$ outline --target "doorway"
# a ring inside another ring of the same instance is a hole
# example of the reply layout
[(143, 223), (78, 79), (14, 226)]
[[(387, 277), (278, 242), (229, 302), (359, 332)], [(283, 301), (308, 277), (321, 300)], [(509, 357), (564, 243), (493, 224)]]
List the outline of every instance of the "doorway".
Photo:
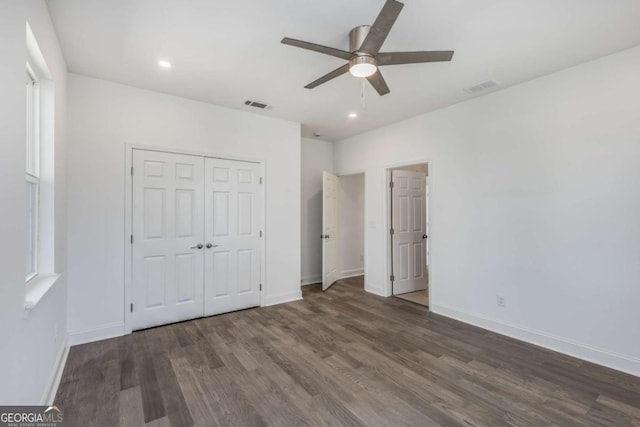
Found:
[(390, 229), (389, 250), (390, 256), (392, 295), (405, 300), (425, 306), (429, 305), (429, 262), (428, 239), (428, 163), (423, 163), (389, 169), (389, 208)]
[(361, 173), (337, 176), (324, 171), (323, 176), (323, 231), (321, 235), (323, 251), (323, 290), (327, 290), (332, 285), (341, 279), (351, 279), (348, 283), (364, 284), (364, 226), (365, 174)]
[(131, 206), (131, 278), (130, 325), (133, 330), (259, 306), (261, 298), (263, 205), (262, 163), (138, 149), (132, 149)]

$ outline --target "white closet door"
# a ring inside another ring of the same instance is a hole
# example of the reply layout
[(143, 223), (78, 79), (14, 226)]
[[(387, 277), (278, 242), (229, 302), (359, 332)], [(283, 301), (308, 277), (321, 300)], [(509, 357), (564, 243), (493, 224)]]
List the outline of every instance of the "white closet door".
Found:
[(427, 283), (425, 264), (425, 243), (426, 223), (425, 208), (426, 204), (425, 197), (425, 173), (395, 170), (392, 173), (393, 186), (392, 191), (393, 257), (393, 294), (399, 294), (426, 289)]
[(338, 280), (338, 255), (339, 250), (338, 243), (339, 240), (338, 217), (339, 202), (338, 195), (339, 182), (337, 176), (323, 170), (323, 214), (322, 221), (323, 225), (322, 244), (323, 269), (322, 274), (322, 290), (326, 290)]
[(133, 330), (203, 316), (203, 264), (204, 250), (197, 247), (203, 243), (203, 175), (204, 159), (200, 157), (135, 149), (133, 154), (132, 203), (132, 229), (133, 233), (132, 256), (132, 304), (131, 322)]
[(261, 166), (256, 163), (209, 158), (205, 158), (205, 316), (258, 306), (260, 305), (261, 262), (261, 228), (262, 195), (260, 179)]

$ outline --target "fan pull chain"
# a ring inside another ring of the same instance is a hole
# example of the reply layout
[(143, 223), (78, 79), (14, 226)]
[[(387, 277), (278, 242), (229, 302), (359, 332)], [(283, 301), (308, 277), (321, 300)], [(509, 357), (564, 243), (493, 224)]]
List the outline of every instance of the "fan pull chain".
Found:
[(362, 78), (362, 106), (363, 110), (366, 109), (366, 105), (365, 90), (365, 80), (366, 79)]

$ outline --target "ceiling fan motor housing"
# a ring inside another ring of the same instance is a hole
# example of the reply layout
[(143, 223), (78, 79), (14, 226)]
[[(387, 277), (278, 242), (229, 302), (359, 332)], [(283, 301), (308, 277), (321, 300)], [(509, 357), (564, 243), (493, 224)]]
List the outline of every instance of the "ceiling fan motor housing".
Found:
[(360, 48), (371, 28), (371, 25), (364, 25), (353, 28), (349, 33), (350, 45), (350, 50), (354, 55), (349, 61), (349, 69), (352, 75), (359, 77), (368, 77), (377, 71), (377, 62), (375, 56), (368, 52), (360, 51)]
[(349, 47), (350, 52), (355, 53), (359, 50), (363, 43), (371, 28), (371, 25), (362, 25), (352, 29), (349, 34), (349, 42), (350, 49)]

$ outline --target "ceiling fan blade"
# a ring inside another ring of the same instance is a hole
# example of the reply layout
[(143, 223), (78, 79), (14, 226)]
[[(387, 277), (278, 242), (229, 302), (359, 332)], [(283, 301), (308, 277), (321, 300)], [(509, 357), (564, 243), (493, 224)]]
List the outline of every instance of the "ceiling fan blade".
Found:
[(381, 11), (375, 21), (360, 48), (361, 51), (365, 51), (375, 55), (378, 53), (400, 13), (404, 5), (404, 4), (394, 0), (387, 0)]
[(353, 55), (352, 53), (338, 49), (333, 48), (308, 42), (297, 40), (286, 37), (282, 39), (281, 43), (317, 52), (347, 60), (349, 60)]
[(305, 88), (310, 89), (314, 88), (335, 78), (349, 71), (349, 64), (346, 64), (334, 70), (320, 78), (312, 82), (305, 86)]
[(451, 61), (454, 51), (416, 51), (414, 52), (397, 52), (379, 53), (377, 57), (377, 62), (379, 66), (404, 64)]
[(382, 96), (388, 94), (390, 91), (379, 69), (377, 72), (366, 78), (369, 82), (375, 89), (381, 97)]

